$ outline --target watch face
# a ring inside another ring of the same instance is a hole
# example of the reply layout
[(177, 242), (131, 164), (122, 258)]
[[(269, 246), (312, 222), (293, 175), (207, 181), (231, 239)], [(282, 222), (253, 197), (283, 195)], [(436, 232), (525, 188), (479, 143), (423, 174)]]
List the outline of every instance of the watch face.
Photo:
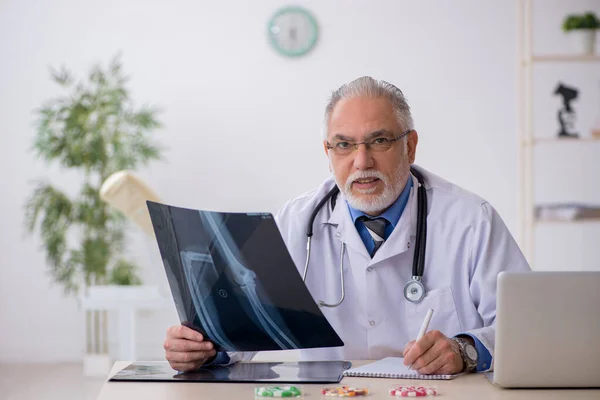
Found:
[(305, 54), (311, 50), (316, 43), (318, 35), (318, 27), (315, 18), (305, 9), (298, 7), (288, 7), (280, 10), (271, 18), (268, 28), (268, 34), (272, 45), (280, 54), (288, 56), (300, 56)]
[(478, 357), (477, 351), (474, 346), (470, 345), (467, 345), (465, 349), (467, 355), (471, 360), (476, 361)]

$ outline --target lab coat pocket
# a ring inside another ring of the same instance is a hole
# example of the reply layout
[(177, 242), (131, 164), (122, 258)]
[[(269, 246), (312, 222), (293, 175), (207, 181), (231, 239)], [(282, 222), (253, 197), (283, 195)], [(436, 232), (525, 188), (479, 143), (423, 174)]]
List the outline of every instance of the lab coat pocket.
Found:
[(445, 287), (428, 291), (425, 297), (418, 303), (414, 303), (407, 301), (405, 303), (405, 308), (408, 332), (407, 333), (409, 337), (416, 338), (429, 308), (434, 310), (428, 329), (428, 331), (433, 330), (438, 330), (447, 336), (450, 337), (462, 332), (462, 327), (458, 315), (451, 287)]

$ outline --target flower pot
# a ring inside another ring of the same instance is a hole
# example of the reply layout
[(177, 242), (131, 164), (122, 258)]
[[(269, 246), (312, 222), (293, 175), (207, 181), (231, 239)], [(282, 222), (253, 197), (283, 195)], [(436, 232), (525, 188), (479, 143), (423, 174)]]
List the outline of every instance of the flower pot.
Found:
[(574, 52), (581, 55), (593, 55), (595, 48), (596, 30), (592, 29), (576, 29), (568, 32), (567, 34), (571, 43), (571, 47)]
[(98, 285), (96, 286), (90, 286), (88, 289), (87, 298), (95, 302), (101, 303), (105, 304), (106, 308), (113, 308), (109, 305), (118, 304), (141, 302), (157, 299), (161, 297), (159, 291), (158, 286), (154, 285), (141, 285), (133, 286), (111, 285)]
[[(101, 357), (97, 357), (98, 353), (107, 352), (109, 345), (107, 312), (116, 313), (116, 333), (117, 355), (112, 351), (108, 352), (114, 355), (118, 360), (131, 361), (137, 360), (136, 341), (136, 311), (141, 310), (152, 310), (163, 309), (172, 304), (172, 300), (161, 296), (158, 285), (123, 286), (119, 285), (98, 285), (87, 288), (80, 298), (80, 307), (87, 312), (86, 329), (88, 349), (96, 349), (96, 353), (85, 355), (84, 360), (84, 369), (93, 371), (98, 370), (103, 370), (102, 366), (104, 362), (110, 363)], [(88, 363), (90, 367), (85, 367)]]

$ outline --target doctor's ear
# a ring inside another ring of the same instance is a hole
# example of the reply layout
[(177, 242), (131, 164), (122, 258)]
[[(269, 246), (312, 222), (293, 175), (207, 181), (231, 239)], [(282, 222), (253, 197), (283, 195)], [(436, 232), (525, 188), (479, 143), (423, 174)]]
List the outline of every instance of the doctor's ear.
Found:
[(323, 143), (323, 147), (325, 152), (328, 159), (328, 167), (330, 172), (333, 173), (333, 168), (331, 162), (331, 160), (329, 156), (329, 152), (328, 145), (326, 140), (324, 140)]
[(415, 160), (416, 156), (416, 150), (418, 142), (418, 134), (416, 130), (413, 130), (407, 137), (407, 151), (410, 165), (411, 164), (413, 164)]

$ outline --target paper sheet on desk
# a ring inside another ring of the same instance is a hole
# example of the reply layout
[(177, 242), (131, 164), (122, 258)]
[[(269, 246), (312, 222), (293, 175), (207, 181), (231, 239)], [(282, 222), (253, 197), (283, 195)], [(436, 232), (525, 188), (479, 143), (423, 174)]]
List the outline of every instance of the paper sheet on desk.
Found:
[(432, 380), (449, 380), (461, 375), (463, 374), (457, 374), (453, 375), (449, 374), (429, 375), (422, 375), (413, 370), (409, 370), (407, 366), (404, 365), (404, 359), (399, 357), (389, 357), (355, 368), (344, 371), (344, 376), (357, 377), (391, 378), (398, 379), (409, 379)]

